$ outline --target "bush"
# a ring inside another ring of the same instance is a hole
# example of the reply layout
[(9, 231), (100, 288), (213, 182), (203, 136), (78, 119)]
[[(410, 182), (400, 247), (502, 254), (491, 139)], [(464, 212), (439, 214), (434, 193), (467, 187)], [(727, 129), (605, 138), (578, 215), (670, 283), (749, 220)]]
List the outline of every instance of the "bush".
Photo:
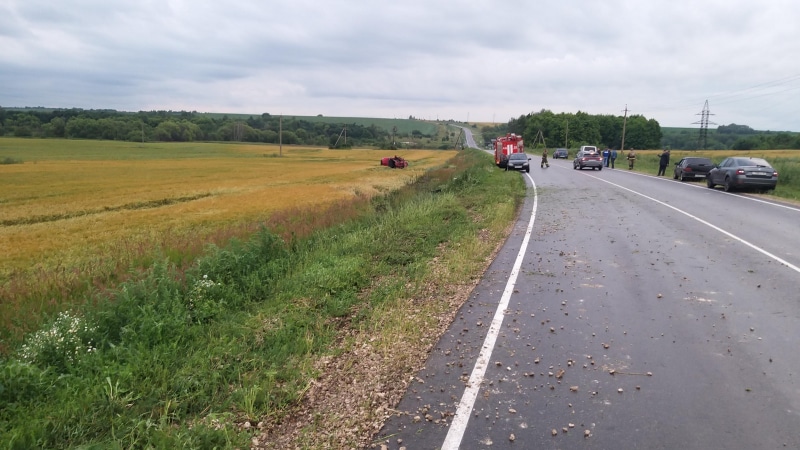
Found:
[(19, 351), (19, 356), (22, 361), (44, 368), (51, 367), (61, 372), (65, 372), (85, 354), (90, 353), (96, 350), (94, 346), (96, 327), (91, 326), (83, 318), (68, 312), (60, 312), (56, 319), (48, 326), (32, 334), (26, 341)]

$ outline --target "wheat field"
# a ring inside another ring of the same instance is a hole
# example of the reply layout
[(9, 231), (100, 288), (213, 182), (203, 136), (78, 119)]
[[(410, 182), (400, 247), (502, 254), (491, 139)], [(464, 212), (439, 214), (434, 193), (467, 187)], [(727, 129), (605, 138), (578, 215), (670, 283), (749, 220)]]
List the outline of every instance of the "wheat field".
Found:
[[(14, 139), (0, 139), (0, 158), (10, 157), (22, 163), (0, 165), (0, 275), (0, 311), (9, 318), (9, 310), (27, 309), (33, 305), (19, 305), (34, 296), (41, 302), (62, 303), (68, 299), (51, 299), (54, 287), (67, 285), (81, 279), (127, 271), (131, 265), (146, 265), (156, 253), (185, 252), (195, 257), (212, 236), (231, 230), (230, 236), (265, 222), (276, 213), (288, 210), (316, 211), (357, 197), (367, 198), (396, 189), (416, 179), (429, 168), (443, 164), (455, 153), (437, 150), (405, 150), (397, 153), (411, 162), (406, 169), (392, 169), (380, 165), (380, 159), (395, 152), (369, 149), (336, 150), (317, 148), (227, 143), (137, 143), (96, 141)], [(39, 305), (32, 310), (54, 310), (56, 305)]]

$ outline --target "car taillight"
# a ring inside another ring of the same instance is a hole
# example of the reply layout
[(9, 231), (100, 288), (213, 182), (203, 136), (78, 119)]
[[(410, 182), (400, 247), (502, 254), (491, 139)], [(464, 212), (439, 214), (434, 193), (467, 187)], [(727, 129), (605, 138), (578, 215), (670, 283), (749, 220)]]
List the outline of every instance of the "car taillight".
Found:
[(737, 175), (744, 175), (745, 173), (746, 172), (742, 169), (738, 169), (736, 172)]
[(688, 167), (688, 166), (684, 168), (683, 171), (686, 172), (692, 172), (692, 171), (691, 167)]
[(778, 176), (778, 172), (776, 171), (774, 171), (772, 175), (772, 176), (777, 178)]

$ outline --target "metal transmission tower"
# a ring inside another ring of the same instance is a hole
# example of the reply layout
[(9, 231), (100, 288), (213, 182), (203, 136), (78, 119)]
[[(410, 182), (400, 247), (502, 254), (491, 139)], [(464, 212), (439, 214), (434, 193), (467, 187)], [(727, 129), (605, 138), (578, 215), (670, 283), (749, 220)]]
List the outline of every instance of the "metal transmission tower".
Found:
[(699, 141), (698, 145), (704, 150), (707, 145), (708, 124), (716, 125), (717, 124), (709, 121), (709, 116), (712, 115), (709, 110), (708, 100), (706, 100), (702, 112), (697, 115), (701, 115), (701, 119), (699, 122), (695, 122), (692, 124), (700, 124), (700, 128)]

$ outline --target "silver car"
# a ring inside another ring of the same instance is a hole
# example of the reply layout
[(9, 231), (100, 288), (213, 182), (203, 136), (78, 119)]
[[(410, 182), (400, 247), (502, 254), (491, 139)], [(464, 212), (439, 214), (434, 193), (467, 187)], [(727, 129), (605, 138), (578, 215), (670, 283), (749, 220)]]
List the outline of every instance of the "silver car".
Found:
[(582, 148), (578, 152), (573, 162), (573, 169), (578, 169), (582, 170), (585, 167), (589, 167), (595, 170), (602, 170), (603, 166), (603, 161), (601, 155), (596, 151), (596, 147), (589, 147), (586, 149)]
[(713, 188), (718, 185), (722, 185), (725, 191), (729, 191), (741, 189), (749, 189), (772, 190), (776, 187), (778, 179), (778, 172), (765, 160), (761, 158), (743, 157), (727, 157), (720, 164), (711, 169), (706, 179), (708, 188)]

